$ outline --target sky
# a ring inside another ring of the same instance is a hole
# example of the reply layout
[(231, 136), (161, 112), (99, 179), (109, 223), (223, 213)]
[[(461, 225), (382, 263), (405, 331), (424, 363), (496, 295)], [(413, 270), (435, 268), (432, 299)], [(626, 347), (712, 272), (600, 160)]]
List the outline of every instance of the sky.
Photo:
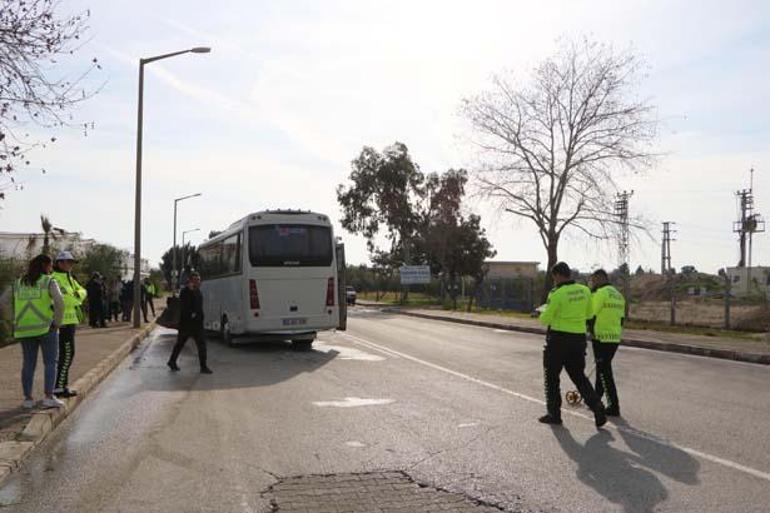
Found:
[[(74, 74), (95, 56), (103, 67), (86, 82), (99, 92), (74, 110), (75, 119), (94, 123), (92, 130), (63, 129), (56, 132), (57, 142), (32, 154), (33, 166), (17, 174), (24, 190), (8, 191), (0, 209), (0, 231), (38, 231), (40, 213), (49, 215), (54, 225), (132, 250), (138, 58), (199, 46), (211, 46), (210, 54), (188, 54), (148, 65), (145, 77), (142, 252), (155, 266), (173, 239), (173, 199), (200, 191), (201, 197), (179, 202), (178, 238), (185, 230), (193, 244), (249, 213), (270, 208), (300, 208), (326, 213), (335, 221), (335, 232), (344, 239), (350, 263), (368, 262), (365, 240), (341, 230), (335, 188), (350, 175), (350, 163), (365, 145), (381, 149), (397, 140), (404, 143), (425, 173), (466, 166), (471, 172), (476, 161), (467, 122), (458, 114), (460, 101), (489, 87), (492, 75), (506, 71), (522, 77), (556, 49), (558, 37), (590, 37), (619, 49), (630, 48), (646, 61), (646, 73), (637, 93), (654, 104), (661, 128), (656, 147), (663, 156), (644, 174), (619, 177), (622, 189), (634, 190), (630, 211), (649, 220), (650, 231), (633, 239), (630, 266), (660, 269), (660, 222), (676, 221), (672, 266), (693, 265), (707, 273), (738, 262), (738, 243), (731, 224), (737, 219), (735, 191), (749, 186), (749, 170), (753, 167), (757, 212), (770, 212), (770, 3), (758, 1), (475, 1), (232, 1), (61, 1), (62, 13), (91, 9), (89, 38), (76, 57), (84, 64), (62, 63), (63, 69)], [(468, 199), (466, 210), (480, 214), (500, 260), (545, 261), (545, 252), (533, 227), (474, 196)], [(560, 245), (560, 257), (579, 269), (617, 266), (615, 247), (570, 233)], [(770, 265), (770, 234), (757, 234), (754, 243), (754, 263)]]

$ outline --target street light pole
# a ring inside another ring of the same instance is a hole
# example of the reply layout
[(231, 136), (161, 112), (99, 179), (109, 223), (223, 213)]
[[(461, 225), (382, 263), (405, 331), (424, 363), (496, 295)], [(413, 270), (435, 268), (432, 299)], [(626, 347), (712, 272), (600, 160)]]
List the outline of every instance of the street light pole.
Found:
[(185, 235), (189, 233), (200, 231), (200, 228), (194, 228), (196, 229), (186, 230), (188, 231), (183, 231), (182, 236), (182, 265), (184, 266), (185, 261), (186, 259), (186, 250), (185, 239)]
[(140, 328), (141, 290), (141, 215), (142, 149), (143, 107), (144, 66), (155, 61), (187, 53), (209, 53), (211, 48), (203, 47), (194, 48), (141, 59), (139, 63), (139, 84), (137, 114), (137, 134), (136, 167), (135, 202), (134, 265), (134, 281), (133, 286), (134, 290), (133, 307), (133, 328)]
[(172, 278), (171, 282), (172, 288), (172, 295), (175, 296), (179, 287), (178, 279), (179, 275), (179, 271), (177, 267), (177, 247), (176, 243), (177, 227), (177, 205), (180, 201), (191, 198), (201, 196), (201, 193), (194, 194), (174, 199), (174, 212), (173, 223), (174, 227), (172, 253)]

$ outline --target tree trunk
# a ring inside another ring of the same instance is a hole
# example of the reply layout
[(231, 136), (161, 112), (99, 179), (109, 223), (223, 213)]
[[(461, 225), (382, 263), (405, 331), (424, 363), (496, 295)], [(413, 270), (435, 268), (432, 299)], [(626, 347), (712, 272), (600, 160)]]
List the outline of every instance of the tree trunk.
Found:
[(472, 310), (473, 305), (473, 301), (478, 292), (479, 288), (479, 283), (475, 281), (472, 294), (469, 297), (467, 305), (466, 312), (470, 313)]
[(546, 248), (548, 257), (547, 266), (545, 270), (545, 283), (543, 293), (542, 292), (541, 304), (544, 304), (550, 291), (553, 287), (553, 281), (551, 273), (551, 270), (558, 261), (558, 238), (554, 235), (549, 237), (548, 247)]

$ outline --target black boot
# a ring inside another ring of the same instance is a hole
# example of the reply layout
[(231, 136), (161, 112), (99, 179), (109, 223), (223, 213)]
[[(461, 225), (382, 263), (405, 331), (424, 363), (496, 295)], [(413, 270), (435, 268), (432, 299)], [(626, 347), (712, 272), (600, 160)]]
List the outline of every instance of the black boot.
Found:
[(167, 363), (167, 364), (170, 369), (170, 370), (175, 372), (180, 371), (180, 369), (176, 363), (175, 361), (169, 360)]
[(562, 421), (560, 417), (553, 416), (550, 414), (546, 414), (538, 419), (538, 421), (545, 424), (560, 425), (562, 424)]
[(202, 368), (201, 366), (200, 373), (203, 374), (213, 374), (213, 371), (209, 368), (207, 366), (203, 366)]
[(594, 409), (595, 424), (597, 428), (602, 427), (607, 421), (607, 417), (605, 413), (604, 407), (600, 402)]

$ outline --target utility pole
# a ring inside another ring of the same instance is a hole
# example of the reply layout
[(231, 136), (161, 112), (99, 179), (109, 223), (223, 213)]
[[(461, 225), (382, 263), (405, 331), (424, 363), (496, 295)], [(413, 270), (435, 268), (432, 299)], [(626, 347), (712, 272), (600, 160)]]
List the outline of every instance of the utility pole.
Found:
[(629, 192), (625, 190), (621, 193), (616, 194), (615, 209), (615, 214), (618, 219), (619, 228), (618, 249), (618, 264), (622, 274), (622, 286), (623, 294), (626, 300), (626, 318), (628, 318), (628, 311), (630, 303), (630, 261), (629, 222), (629, 198), (634, 194), (633, 190)]
[(738, 268), (746, 268), (747, 291), (750, 295), (752, 288), (751, 273), (752, 269), (753, 233), (761, 233), (765, 231), (765, 224), (764, 220), (760, 214), (754, 212), (753, 179), (754, 169), (750, 169), (750, 188), (737, 191), (735, 196), (738, 198), (739, 210), (739, 220), (733, 223), (733, 232), (739, 234), (739, 242), (740, 258), (738, 264)]
[(670, 324), (675, 326), (676, 320), (676, 296), (674, 288), (674, 273), (671, 264), (671, 241), (676, 239), (671, 238), (672, 233), (677, 231), (670, 228), (677, 223), (670, 222), (663, 222), (663, 235), (661, 249), (661, 274), (667, 277), (667, 281), (669, 289), (670, 301)]

